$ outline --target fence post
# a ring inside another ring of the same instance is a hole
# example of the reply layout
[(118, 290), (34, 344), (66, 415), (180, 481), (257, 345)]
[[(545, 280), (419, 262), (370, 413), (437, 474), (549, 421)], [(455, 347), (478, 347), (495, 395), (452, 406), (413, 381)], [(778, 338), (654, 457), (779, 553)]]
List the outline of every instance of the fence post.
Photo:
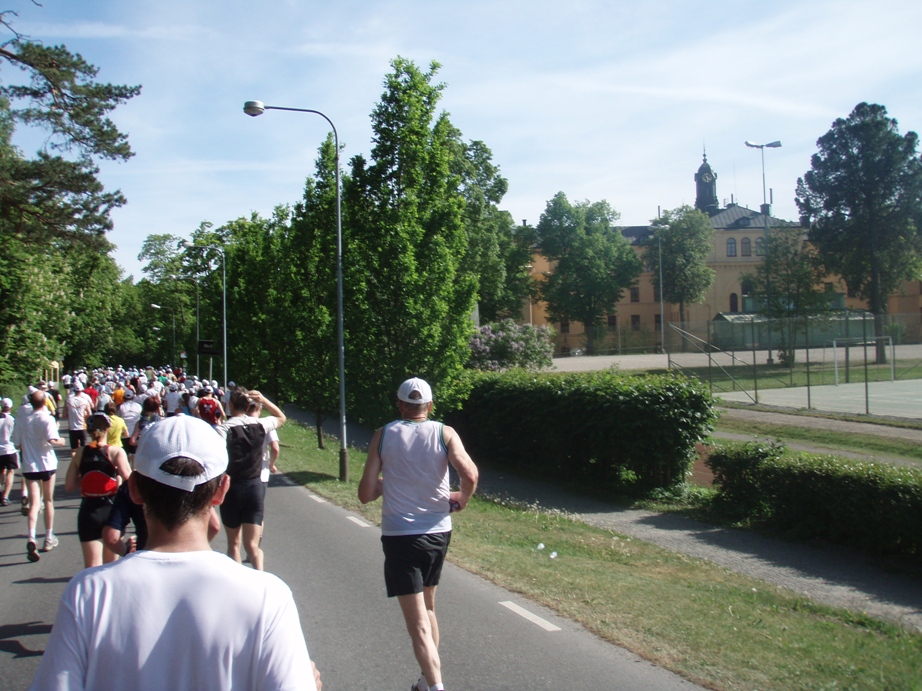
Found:
[(757, 362), (756, 348), (755, 331), (755, 321), (754, 317), (751, 321), (753, 366), (754, 388), (754, 393), (755, 403), (758, 404), (758, 385)]
[(809, 330), (810, 317), (805, 317), (805, 356), (806, 366), (808, 410), (812, 409), (811, 392), (810, 363), (810, 343), (811, 345)]
[(865, 386), (866, 414), (870, 415), (869, 406), (869, 375), (868, 371), (867, 348), (866, 325), (866, 313), (862, 313), (863, 340), (864, 362)]

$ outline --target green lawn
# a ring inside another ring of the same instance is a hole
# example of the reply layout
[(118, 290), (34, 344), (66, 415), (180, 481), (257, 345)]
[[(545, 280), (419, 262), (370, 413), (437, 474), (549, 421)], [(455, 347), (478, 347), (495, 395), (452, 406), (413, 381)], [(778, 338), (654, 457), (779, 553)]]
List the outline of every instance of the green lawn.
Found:
[[(603, 638), (697, 682), (716, 689), (815, 689), (852, 688), (918, 689), (922, 683), (922, 637), (862, 615), (816, 605), (795, 594), (701, 561), (578, 522), (566, 515), (477, 497), (457, 516), (449, 560), (508, 589), (523, 594), (580, 623)], [(338, 482), (338, 448), (333, 441), (328, 450), (318, 451), (313, 431), (290, 423), (281, 430), (281, 468), (312, 490), (377, 522), (380, 518), (380, 502), (362, 507), (355, 496), (364, 458), (360, 451), (350, 450), (350, 483)]]

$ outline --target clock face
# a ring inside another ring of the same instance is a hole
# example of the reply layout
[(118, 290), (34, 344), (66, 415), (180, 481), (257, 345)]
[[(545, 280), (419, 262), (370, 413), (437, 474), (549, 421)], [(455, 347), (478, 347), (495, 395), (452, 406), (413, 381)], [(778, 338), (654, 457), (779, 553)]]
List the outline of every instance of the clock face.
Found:
[(704, 173), (702, 176), (702, 181), (706, 183), (710, 183), (714, 181), (714, 179), (715, 179), (713, 175), (709, 173)]

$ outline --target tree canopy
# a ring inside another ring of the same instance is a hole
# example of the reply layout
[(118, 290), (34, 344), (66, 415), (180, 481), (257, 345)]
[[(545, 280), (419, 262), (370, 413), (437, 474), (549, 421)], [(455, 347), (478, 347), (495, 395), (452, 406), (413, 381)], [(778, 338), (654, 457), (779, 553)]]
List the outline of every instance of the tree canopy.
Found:
[(811, 168), (797, 183), (797, 204), (805, 221), (810, 224), (809, 237), (827, 271), (841, 275), (851, 292), (866, 300), (875, 316), (886, 313), (888, 296), (897, 289), (901, 281), (917, 276), (922, 264), (922, 162), (917, 151), (918, 137), (914, 131), (900, 136), (897, 120), (888, 117), (886, 107), (860, 102), (846, 119), (839, 118), (817, 142), (818, 150), (811, 158)]
[(613, 225), (620, 215), (605, 201), (591, 203), (587, 201), (571, 204), (563, 192), (558, 192), (548, 203), (536, 229), (537, 242), (542, 254), (552, 262), (553, 268), (539, 285), (540, 294), (547, 304), (552, 321), (578, 321), (584, 325), (587, 338), (587, 351), (595, 351), (595, 339), (603, 316), (614, 312), (624, 290), (634, 284), (642, 269), (642, 265), (629, 243)]
[(651, 283), (659, 290), (660, 268), (662, 264), (663, 299), (670, 304), (678, 304), (680, 308), (680, 321), (685, 324), (685, 305), (702, 302), (714, 280), (715, 272), (706, 265), (712, 248), (714, 229), (707, 214), (686, 205), (667, 212), (652, 222), (654, 232), (645, 244), (645, 262), (652, 272)]

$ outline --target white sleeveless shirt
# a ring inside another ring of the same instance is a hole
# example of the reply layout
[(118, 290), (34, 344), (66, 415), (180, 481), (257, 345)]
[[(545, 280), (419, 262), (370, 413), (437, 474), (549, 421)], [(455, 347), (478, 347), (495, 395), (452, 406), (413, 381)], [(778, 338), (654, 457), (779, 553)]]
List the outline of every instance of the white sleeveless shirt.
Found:
[(383, 491), (382, 522), (382, 535), (391, 536), (449, 532), (452, 526), (450, 517), (448, 455), (443, 436), (443, 424), (434, 421), (416, 422), (400, 420), (388, 424), (383, 428), (379, 444), (379, 453), (382, 463)]

